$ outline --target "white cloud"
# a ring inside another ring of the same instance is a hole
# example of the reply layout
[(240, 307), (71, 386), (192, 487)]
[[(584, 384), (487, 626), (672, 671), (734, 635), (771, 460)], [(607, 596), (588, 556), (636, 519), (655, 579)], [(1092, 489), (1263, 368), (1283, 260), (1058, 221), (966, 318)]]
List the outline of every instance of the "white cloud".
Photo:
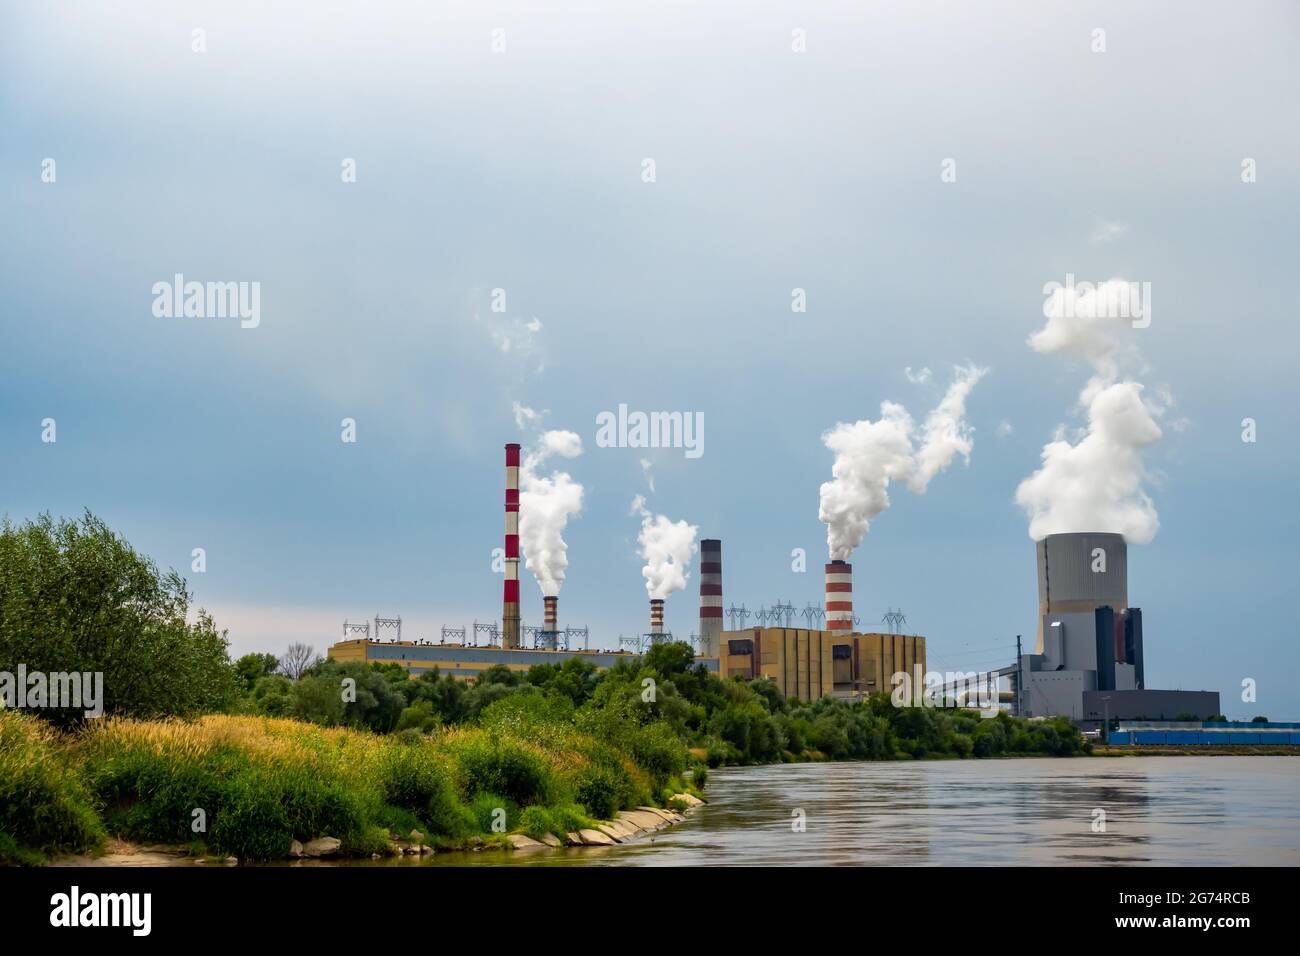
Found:
[(1120, 221), (1109, 221), (1098, 219), (1094, 221), (1094, 226), (1089, 241), (1093, 244), (1100, 244), (1114, 241), (1124, 236), (1127, 231), (1127, 224)]

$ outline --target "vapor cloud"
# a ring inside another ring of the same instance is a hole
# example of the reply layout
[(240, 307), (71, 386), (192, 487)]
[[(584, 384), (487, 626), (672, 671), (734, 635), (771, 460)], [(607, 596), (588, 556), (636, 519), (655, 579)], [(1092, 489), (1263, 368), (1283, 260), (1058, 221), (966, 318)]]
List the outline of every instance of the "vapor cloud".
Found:
[(685, 587), (690, 562), (697, 549), (698, 526), (690, 524), (684, 520), (674, 522), (664, 515), (653, 515), (646, 507), (645, 497), (638, 495), (633, 499), (631, 512), (641, 517), (641, 527), (638, 537), (640, 548), (639, 554), (646, 562), (642, 571), (649, 597), (663, 599)]
[(964, 419), (967, 397), (988, 370), (971, 365), (955, 368), (953, 381), (939, 404), (931, 411), (921, 429), (919, 449), (914, 444), (916, 425), (904, 406), (890, 401), (882, 402), (880, 419), (838, 424), (822, 435), (823, 444), (836, 455), (832, 469), (833, 479), (821, 485), (819, 519), (827, 525), (828, 548), (831, 559), (847, 559), (863, 540), (873, 519), (890, 506), (888, 489), (891, 482), (903, 482), (912, 492), (923, 495), (932, 479), (960, 455), (968, 462), (973, 446), (973, 430)]
[[(551, 430), (542, 433), (522, 459), (520, 471), (519, 535), (526, 568), (532, 572), (544, 596), (557, 596), (565, 580), (567, 565), (567, 547), (563, 535), (570, 518), (582, 513), (584, 488), (565, 471), (555, 470), (548, 475), (541, 474), (541, 467), (552, 457), (574, 459), (582, 455), (581, 437), (573, 431)], [(538, 423), (542, 414), (515, 402), (516, 420), (527, 423)]]
[(1086, 360), (1094, 372), (1080, 392), (1079, 405), (1086, 410), (1087, 426), (1071, 441), (1063, 425), (1041, 451), (1042, 466), (1017, 487), (1016, 500), (1030, 518), (1029, 534), (1034, 541), (1055, 533), (1098, 531), (1121, 533), (1131, 544), (1152, 541), (1160, 525), (1154, 503), (1143, 487), (1147, 474), (1141, 451), (1163, 436), (1157, 421), (1165, 406), (1151, 399), (1140, 382), (1120, 377), (1123, 366), (1141, 364), (1141, 357), (1131, 338), (1132, 323), (1116, 305), (1129, 286), (1124, 280), (1112, 280), (1069, 302), (1069, 290), (1056, 290), (1043, 305), (1047, 324), (1029, 337), (1028, 345), (1039, 353), (1060, 353)]

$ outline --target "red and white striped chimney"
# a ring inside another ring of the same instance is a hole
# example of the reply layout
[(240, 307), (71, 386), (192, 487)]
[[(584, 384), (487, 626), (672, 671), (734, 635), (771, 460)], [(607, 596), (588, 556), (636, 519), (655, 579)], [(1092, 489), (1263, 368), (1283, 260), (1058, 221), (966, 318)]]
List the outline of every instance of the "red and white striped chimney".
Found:
[(505, 572), (503, 602), (503, 648), (518, 648), (520, 644), (519, 543), (519, 485), (520, 443), (505, 444), (506, 458), (505, 526)]
[(853, 625), (852, 586), (852, 566), (843, 560), (835, 560), (825, 565), (825, 614), (827, 630), (848, 632), (852, 631)]
[(549, 632), (553, 632), (558, 630), (557, 622), (558, 618), (557, 608), (558, 600), (558, 596), (544, 596), (544, 621), (543, 630)]
[(664, 599), (652, 598), (650, 601), (650, 633), (653, 635), (661, 635), (664, 631)]
[(700, 543), (700, 591), (699, 626), (700, 652), (704, 657), (719, 654), (723, 614), (722, 589), (721, 541), (717, 539), (702, 539)]

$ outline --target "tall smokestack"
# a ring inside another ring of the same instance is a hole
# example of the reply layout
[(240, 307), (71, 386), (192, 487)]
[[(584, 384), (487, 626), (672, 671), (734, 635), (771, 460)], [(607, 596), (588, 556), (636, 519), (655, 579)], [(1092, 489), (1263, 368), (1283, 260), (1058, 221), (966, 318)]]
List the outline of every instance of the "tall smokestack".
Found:
[(544, 596), (544, 623), (543, 630), (549, 632), (553, 632), (558, 630), (557, 624), (558, 616), (557, 612), (558, 596)]
[(660, 598), (652, 598), (650, 601), (650, 633), (657, 636), (663, 634), (664, 610), (664, 599)]
[(825, 587), (826, 593), (825, 608), (826, 630), (851, 632), (853, 628), (852, 584), (852, 566), (844, 560), (835, 560), (825, 565)]
[(719, 653), (723, 616), (722, 587), (721, 541), (717, 539), (703, 539), (700, 543), (700, 593), (699, 628), (700, 650), (703, 655), (708, 656)]
[(506, 444), (505, 539), (505, 572), (503, 602), (503, 648), (518, 648), (520, 644), (519, 547), (519, 485), (520, 443)]

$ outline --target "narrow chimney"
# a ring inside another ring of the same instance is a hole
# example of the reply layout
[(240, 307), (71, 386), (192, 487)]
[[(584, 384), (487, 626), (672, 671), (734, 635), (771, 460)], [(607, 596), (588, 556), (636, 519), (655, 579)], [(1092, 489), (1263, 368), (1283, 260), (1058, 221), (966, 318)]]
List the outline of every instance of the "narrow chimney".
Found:
[(722, 587), (721, 539), (702, 539), (700, 543), (700, 589), (699, 630), (700, 650), (701, 656), (710, 657), (719, 654), (722, 627), (723, 608)]
[(504, 648), (518, 648), (520, 644), (519, 547), (519, 530), (518, 526), (520, 445), (516, 443), (506, 444), (505, 539), (505, 545), (502, 644)]
[(650, 633), (653, 635), (662, 635), (664, 630), (663, 624), (664, 620), (664, 599), (650, 599)]
[(544, 623), (543, 630), (549, 632), (554, 632), (558, 630), (557, 622), (558, 618), (557, 608), (558, 600), (558, 596), (544, 596)]
[(853, 628), (852, 581), (852, 566), (843, 560), (835, 560), (825, 565), (825, 608), (826, 630), (851, 632)]

